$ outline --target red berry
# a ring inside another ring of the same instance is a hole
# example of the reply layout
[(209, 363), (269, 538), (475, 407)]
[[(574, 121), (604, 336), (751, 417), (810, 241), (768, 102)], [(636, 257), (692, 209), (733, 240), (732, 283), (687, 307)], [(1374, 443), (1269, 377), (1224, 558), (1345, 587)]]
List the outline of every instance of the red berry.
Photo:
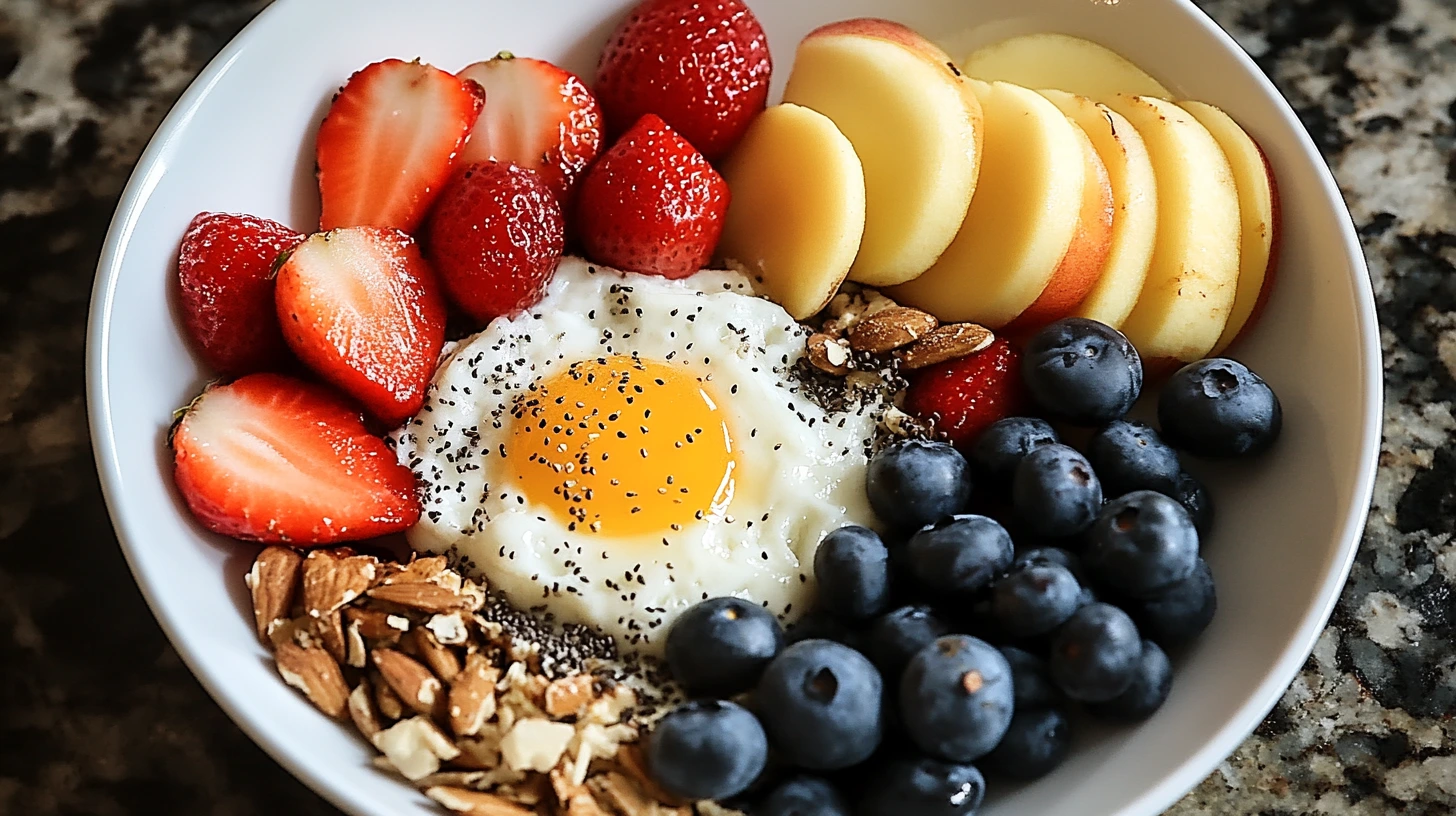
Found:
[(446, 186), (426, 228), (429, 257), (443, 281), (447, 295), (461, 309), (481, 323), (529, 308), (541, 300), (564, 250), (564, 221), (555, 193), (537, 172), (508, 163), (492, 161), (469, 165)]
[(370, 538), (407, 529), (419, 519), (420, 511), (413, 474), (400, 464), (385, 442), (368, 432), (358, 411), (327, 388), (276, 374), (258, 373), (223, 386), (211, 386), (186, 409), (171, 438), (176, 486), (192, 513), (208, 530), (245, 540), (308, 546)]
[(906, 410), (916, 416), (933, 421), (937, 429), (959, 448), (966, 449), (987, 426), (1000, 419), (1019, 413), (1026, 399), (1019, 371), (1021, 354), (1003, 338), (999, 338), (982, 352), (926, 368), (915, 376), (906, 394)]
[(180, 246), (178, 268), (184, 326), (206, 364), (221, 374), (235, 376), (279, 367), (287, 361), (288, 353), (274, 307), (273, 268), (280, 254), (296, 246), (304, 237), (277, 222), (248, 215), (201, 213), (192, 220)]
[(636, 7), (608, 41), (597, 70), (595, 89), (613, 133), (621, 133), (647, 113), (657, 114), (713, 162), (730, 152), (756, 115), (765, 108), (772, 68), (767, 39), (755, 15), (739, 0), (647, 0)]
[(583, 180), (579, 193), (576, 226), (587, 254), (599, 262), (616, 268), (675, 279), (689, 276), (708, 262), (717, 246), (730, 196), (727, 184), (702, 155), (658, 117), (649, 113), (608, 150)]

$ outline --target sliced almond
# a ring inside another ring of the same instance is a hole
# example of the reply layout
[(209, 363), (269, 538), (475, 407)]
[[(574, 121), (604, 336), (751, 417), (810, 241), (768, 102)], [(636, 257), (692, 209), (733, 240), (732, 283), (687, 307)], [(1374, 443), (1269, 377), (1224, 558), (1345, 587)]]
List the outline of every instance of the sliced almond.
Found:
[(354, 668), (363, 668), (367, 666), (368, 658), (368, 646), (360, 631), (360, 625), (358, 621), (350, 621), (344, 632), (346, 664)]
[[(491, 770), (502, 768), (500, 748), (503, 731), (496, 723), (488, 723), (481, 730), (478, 736), (458, 738), (456, 744), (461, 750), (460, 756), (452, 760), (452, 764), (465, 768), (483, 770)], [(516, 773), (507, 769), (503, 773)]]
[(441, 680), (447, 684), (452, 682), (461, 669), (460, 659), (450, 647), (442, 645), (431, 631), (425, 628), (415, 628), (410, 635), (417, 653), (426, 666)]
[(300, 571), (303, 558), (297, 551), (287, 547), (270, 546), (261, 551), (255, 560), (246, 578), (246, 583), (250, 590), (258, 636), (266, 642), (270, 642), (270, 631), (288, 619), (298, 590)]
[(408, 618), (379, 610), (352, 606), (344, 609), (343, 612), (346, 623), (358, 625), (359, 633), (368, 640), (391, 645), (399, 640), (401, 634), (411, 628)]
[(462, 645), (466, 643), (469, 637), (469, 631), (460, 612), (433, 615), (424, 625), (434, 636), (439, 643), (445, 645)]
[(806, 354), (811, 364), (817, 369), (836, 376), (842, 376), (850, 372), (851, 357), (848, 342), (823, 333), (817, 333), (810, 336), (806, 343)]
[(375, 698), (368, 678), (363, 678), (348, 697), (348, 710), (352, 720), (362, 735), (370, 740), (383, 729)]
[(861, 320), (850, 329), (848, 336), (849, 343), (855, 350), (873, 353), (885, 353), (912, 343), (931, 332), (939, 325), (939, 321), (929, 313), (903, 306), (892, 306), (875, 312)]
[(448, 559), (444, 556), (430, 556), (428, 557), (417, 557), (409, 563), (402, 566), (396, 564), (389, 574), (382, 578), (382, 584), (400, 584), (426, 582), (433, 580), (448, 568)]
[(459, 737), (478, 735), (485, 722), (494, 716), (496, 707), (495, 686), (500, 673), (483, 654), (476, 653), (467, 656), (462, 670), (452, 682), (448, 697), (447, 708), (452, 731)]
[(342, 622), (342, 615), (340, 611), (336, 610), (315, 618), (308, 618), (312, 623), (312, 630), (321, 645), (341, 664), (347, 663), (347, 644)]
[(379, 561), (371, 556), (344, 555), (328, 550), (312, 550), (304, 560), (302, 589), (305, 614), (317, 618), (339, 610), (363, 594), (374, 582), (379, 573)]
[(444, 694), (440, 680), (418, 661), (396, 650), (380, 648), (373, 651), (371, 657), (374, 665), (384, 680), (407, 707), (424, 716), (435, 716), (443, 712)]
[(423, 778), (438, 771), (442, 760), (449, 760), (458, 756), (459, 751), (435, 725), (424, 717), (415, 717), (399, 722), (376, 734), (371, 741), (398, 771), (408, 779), (415, 780)]
[(376, 673), (371, 683), (375, 696), (377, 707), (382, 716), (391, 721), (400, 719), (404, 713), (404, 705), (400, 698), (383, 678)]
[(978, 353), (989, 347), (995, 339), (994, 333), (982, 326), (971, 323), (959, 323), (939, 327), (899, 353), (903, 368), (914, 370)]
[(446, 613), (465, 610), (469, 602), (455, 591), (428, 582), (412, 582), (381, 585), (374, 588), (368, 592), (371, 598), (430, 613)]
[(593, 680), (590, 675), (575, 675), (570, 677), (560, 678), (550, 682), (544, 693), (544, 708), (547, 714), (558, 719), (583, 711), (594, 699)]
[(495, 794), (461, 788), (445, 787), (432, 787), (424, 791), (426, 795), (448, 810), (473, 816), (533, 816), (534, 811)]
[(479, 790), (483, 788), (490, 777), (488, 773), (481, 771), (440, 771), (415, 781), (416, 785), (422, 789), (434, 787), (450, 787)]
[(340, 718), (346, 710), (349, 691), (336, 661), (322, 648), (304, 648), (292, 643), (284, 643), (278, 649), (275, 656), (278, 670), (284, 681), (302, 692), (320, 711), (333, 718)]
[(502, 740), (501, 749), (502, 757), (508, 767), (518, 770), (532, 770), (544, 773), (555, 767), (576, 732), (572, 725), (537, 718), (528, 718), (517, 721)]

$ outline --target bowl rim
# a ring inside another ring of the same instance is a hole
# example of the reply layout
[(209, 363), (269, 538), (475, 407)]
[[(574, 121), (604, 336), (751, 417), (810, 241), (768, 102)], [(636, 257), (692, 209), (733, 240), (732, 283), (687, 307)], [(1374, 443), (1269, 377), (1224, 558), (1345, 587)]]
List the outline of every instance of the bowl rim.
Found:
[[(190, 642), (179, 637), (158, 596), (159, 590), (135, 555), (143, 536), (129, 529), (116, 492), (124, 477), (115, 454), (115, 429), (110, 412), (111, 381), (105, 363), (108, 354), (114, 293), (132, 233), (167, 165), (178, 135), (245, 49), (256, 47), (251, 35), (270, 20), (306, 0), (275, 0), (250, 21), (198, 74), (161, 122), (136, 164), (112, 217), (97, 266), (88, 318), (86, 348), (86, 393), (90, 434), (103, 495), (114, 530), (135, 581), (161, 628), (190, 671), (231, 720), (272, 758), (321, 797), (347, 813), (369, 814), (371, 802), (337, 784), (292, 747), (246, 716), (219, 676), (202, 662)], [(1233, 37), (1190, 0), (1166, 0), (1226, 50), (1273, 100), (1308, 160), (1314, 163), (1325, 205), (1344, 215), (1339, 236), (1344, 254), (1350, 261), (1359, 335), (1358, 351), (1364, 428), (1352, 503), (1345, 510), (1338, 546), (1316, 596), (1274, 664), (1240, 709), (1174, 771), (1122, 809), (1123, 816), (1160, 814), (1197, 785), (1246, 739), (1278, 702), (1313, 649), (1341, 595), (1363, 535), (1372, 500), (1383, 428), (1383, 358), (1372, 281), (1348, 208), (1329, 167), (1283, 94)]]

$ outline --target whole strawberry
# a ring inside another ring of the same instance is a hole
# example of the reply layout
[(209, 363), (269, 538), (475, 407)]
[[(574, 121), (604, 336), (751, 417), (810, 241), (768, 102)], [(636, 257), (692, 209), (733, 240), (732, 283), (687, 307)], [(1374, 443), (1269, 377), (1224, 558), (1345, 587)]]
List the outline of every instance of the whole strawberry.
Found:
[(952, 444), (965, 451), (986, 427), (998, 420), (1019, 413), (1026, 396), (1020, 373), (1020, 353), (1003, 338), (999, 338), (982, 352), (929, 367), (917, 373), (906, 394), (906, 410), (916, 416), (933, 421), (937, 430), (945, 435)]
[(755, 15), (739, 0), (647, 0), (634, 8), (624, 23), (610, 37), (599, 64), (594, 88), (612, 133), (620, 133), (646, 113), (657, 114), (713, 162), (727, 154), (738, 141), (754, 117), (765, 108), (772, 67), (766, 36)]
[(470, 316), (482, 323), (529, 308), (541, 299), (562, 255), (564, 244), (564, 222), (555, 191), (538, 172), (506, 162), (487, 161), (467, 166), (445, 187), (427, 225), (428, 256), (442, 280), (448, 298)]
[(576, 227), (587, 254), (596, 261), (621, 269), (674, 279), (689, 276), (709, 261), (720, 238), (730, 195), (727, 184), (702, 155), (657, 116), (649, 113), (608, 150), (583, 180), (579, 191)]
[(201, 213), (192, 220), (179, 249), (178, 268), (183, 324), (207, 366), (224, 375), (235, 376), (280, 367), (289, 357), (274, 306), (273, 268), (279, 256), (302, 241), (304, 236), (276, 222), (248, 215)]

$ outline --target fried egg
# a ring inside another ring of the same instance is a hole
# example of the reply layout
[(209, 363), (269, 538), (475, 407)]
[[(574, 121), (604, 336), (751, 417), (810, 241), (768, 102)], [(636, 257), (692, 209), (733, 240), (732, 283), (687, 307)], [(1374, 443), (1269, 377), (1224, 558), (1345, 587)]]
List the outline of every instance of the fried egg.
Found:
[(657, 653), (672, 621), (689, 606), (708, 597), (731, 595), (758, 602), (788, 622), (809, 608), (813, 600), (812, 556), (824, 534), (846, 524), (874, 524), (865, 496), (866, 441), (874, 431), (876, 404), (830, 415), (805, 397), (792, 369), (803, 354), (805, 330), (779, 306), (755, 295), (751, 280), (735, 272), (706, 270), (678, 281), (618, 272), (570, 258), (564, 260), (543, 301), (529, 313), (495, 322), (451, 351), (436, 374), (421, 411), (394, 436), (399, 454), (423, 484), (424, 516), (408, 537), (415, 550), (450, 554), (517, 606), (597, 628), (627, 650)]

